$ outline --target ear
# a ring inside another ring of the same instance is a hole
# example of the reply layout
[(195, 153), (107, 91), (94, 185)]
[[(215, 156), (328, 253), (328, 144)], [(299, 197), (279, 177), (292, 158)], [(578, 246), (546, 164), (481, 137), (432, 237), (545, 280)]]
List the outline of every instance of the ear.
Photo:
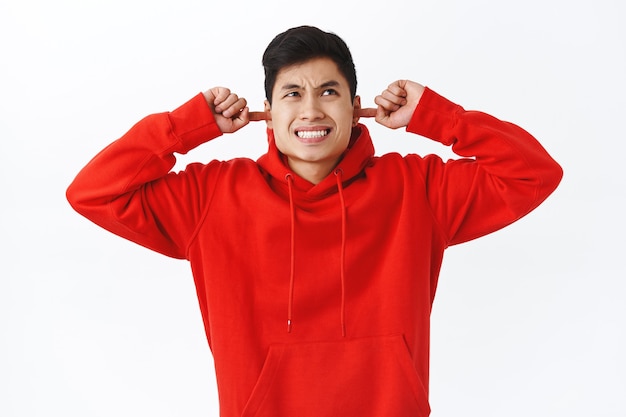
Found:
[[(269, 112), (271, 112), (271, 106), (268, 100), (264, 100), (264, 111)], [(271, 118), (267, 120), (266, 121), (267, 128), (272, 129), (273, 129), (272, 122)]]
[(357, 110), (361, 109), (361, 101), (360, 96), (356, 95), (354, 99), (353, 104), (353, 109), (354, 113), (353, 120), (353, 127), (355, 127), (358, 123), (360, 118), (357, 114)]

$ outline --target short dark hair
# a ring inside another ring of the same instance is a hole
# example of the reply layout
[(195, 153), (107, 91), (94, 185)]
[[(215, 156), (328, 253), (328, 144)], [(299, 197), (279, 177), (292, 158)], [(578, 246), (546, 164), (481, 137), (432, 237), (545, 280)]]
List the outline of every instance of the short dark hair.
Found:
[(265, 91), (267, 100), (272, 103), (272, 92), (279, 70), (292, 65), (302, 63), (311, 59), (323, 57), (331, 59), (337, 65), (338, 69), (347, 80), (350, 88), (352, 101), (356, 95), (357, 80), (355, 66), (348, 46), (340, 37), (333, 33), (323, 31), (318, 28), (310, 26), (300, 26), (289, 29), (275, 37), (268, 45), (263, 55), (262, 62), (265, 73)]

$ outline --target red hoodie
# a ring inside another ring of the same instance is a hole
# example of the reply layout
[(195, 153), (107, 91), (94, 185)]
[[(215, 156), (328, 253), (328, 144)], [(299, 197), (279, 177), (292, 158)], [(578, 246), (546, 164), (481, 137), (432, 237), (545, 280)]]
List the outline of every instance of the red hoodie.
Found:
[(535, 208), (556, 188), (563, 174), (560, 167), (533, 137), (519, 127), (480, 112), (465, 110), (427, 88), (406, 130), (449, 145), (462, 158), (444, 163), (438, 156), (389, 154), (377, 158), (366, 126), (357, 125), (351, 146), (335, 170), (316, 186), (299, 177), (283, 162), (269, 129), (269, 151), (256, 162), (246, 158), (191, 164), (181, 173), (172, 173), (176, 153), (184, 153), (221, 134), (201, 93), (173, 112), (150, 115), (97, 155), (78, 175), (67, 191), (68, 200), (79, 213), (112, 232), (168, 256), (190, 260), (205, 329), (214, 358), (222, 417), (428, 416), (429, 318), (445, 247), (473, 239), (509, 225)]

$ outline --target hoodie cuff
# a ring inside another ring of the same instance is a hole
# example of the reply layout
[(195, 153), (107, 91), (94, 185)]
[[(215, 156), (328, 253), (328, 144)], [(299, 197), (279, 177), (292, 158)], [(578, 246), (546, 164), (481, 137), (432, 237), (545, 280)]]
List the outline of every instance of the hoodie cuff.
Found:
[(183, 154), (203, 143), (218, 137), (222, 135), (211, 110), (206, 101), (203, 94), (199, 93), (186, 103), (169, 113), (169, 118), (173, 135), (181, 142), (181, 148), (178, 152)]
[(406, 129), (407, 132), (413, 133), (439, 142), (448, 146), (452, 145), (455, 141), (453, 134), (453, 130), (458, 118), (459, 113), (465, 111), (462, 107), (450, 101), (427, 87), (426, 88), (420, 100)]

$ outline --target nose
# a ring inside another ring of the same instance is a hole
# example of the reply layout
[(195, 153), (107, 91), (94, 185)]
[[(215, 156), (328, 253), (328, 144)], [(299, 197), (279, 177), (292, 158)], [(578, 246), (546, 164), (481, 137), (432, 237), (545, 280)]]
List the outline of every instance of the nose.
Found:
[(318, 97), (307, 96), (302, 102), (300, 114), (300, 118), (303, 120), (316, 120), (324, 118), (324, 113), (317, 98)]

